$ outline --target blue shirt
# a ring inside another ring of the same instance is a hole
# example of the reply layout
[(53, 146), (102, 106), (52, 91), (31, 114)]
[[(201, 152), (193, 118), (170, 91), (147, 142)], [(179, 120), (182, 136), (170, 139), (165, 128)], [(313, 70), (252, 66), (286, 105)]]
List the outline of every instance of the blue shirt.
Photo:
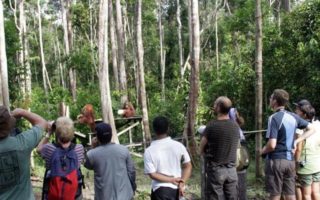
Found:
[(293, 113), (287, 111), (283, 109), (281, 109), (269, 117), (268, 122), (268, 127), (266, 135), (266, 139), (277, 139), (275, 150), (272, 152), (268, 153), (267, 158), (270, 159), (278, 159), (295, 160), (292, 152), (296, 128), (303, 129), (307, 127), (309, 123), (297, 115)]

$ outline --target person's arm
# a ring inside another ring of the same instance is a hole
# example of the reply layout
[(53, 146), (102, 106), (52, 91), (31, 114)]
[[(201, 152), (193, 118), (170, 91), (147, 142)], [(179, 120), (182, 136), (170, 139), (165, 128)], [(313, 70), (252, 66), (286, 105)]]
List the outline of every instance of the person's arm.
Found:
[(204, 153), (205, 146), (207, 145), (208, 141), (206, 137), (207, 136), (203, 136), (201, 139), (200, 144), (200, 154), (203, 155)]
[(45, 130), (47, 130), (48, 126), (48, 124), (46, 120), (37, 114), (33, 113), (23, 109), (19, 108), (18, 108), (11, 112), (11, 115), (16, 118), (20, 118), (22, 117), (26, 119), (28, 121), (34, 126), (38, 126)]
[(136, 189), (136, 173), (134, 164), (130, 154), (128, 150), (128, 154), (126, 162), (127, 171), (128, 175), (133, 191), (137, 190)]
[(275, 138), (270, 138), (267, 143), (263, 148), (260, 153), (261, 155), (265, 155), (275, 150), (275, 148), (277, 143), (277, 139)]
[(92, 150), (88, 151), (89, 152), (85, 153), (85, 158), (84, 167), (91, 170), (93, 169), (93, 164), (90, 159), (91, 155), (90, 157), (90, 151)]
[(297, 144), (298, 144), (302, 141), (309, 137), (316, 132), (314, 127), (310, 122), (309, 124), (306, 128), (303, 134), (298, 138), (294, 141), (294, 148), (296, 148)]
[(179, 177), (167, 176), (160, 173), (155, 172), (153, 173), (149, 173), (149, 177), (154, 180), (159, 181), (157, 182), (171, 183), (175, 185), (179, 185), (179, 183), (183, 180)]
[(47, 123), (49, 124), (48, 127), (48, 131), (45, 136), (45, 138), (44, 136), (38, 145), (37, 148), (37, 152), (40, 154), (45, 144), (47, 144), (49, 141), (50, 137), (53, 133), (52, 127), (52, 123)]
[(192, 170), (192, 166), (191, 162), (186, 162), (188, 163), (184, 163), (182, 166), (183, 170), (182, 168), (182, 174), (181, 181), (179, 183), (179, 191), (181, 196), (184, 196), (185, 192), (185, 184), (190, 177), (191, 175)]

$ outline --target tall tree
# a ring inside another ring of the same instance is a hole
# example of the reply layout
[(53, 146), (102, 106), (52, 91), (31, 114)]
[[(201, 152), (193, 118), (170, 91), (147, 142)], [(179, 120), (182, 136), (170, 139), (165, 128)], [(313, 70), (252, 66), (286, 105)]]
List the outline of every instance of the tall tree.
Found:
[(183, 78), (184, 74), (184, 53), (183, 49), (182, 36), (181, 31), (182, 31), (181, 14), (181, 9), (180, 0), (176, 0), (177, 8), (176, 13), (177, 23), (178, 25), (177, 30), (178, 36), (179, 54), (179, 59), (180, 73), (181, 79)]
[(137, 43), (136, 48), (137, 48), (136, 52), (138, 64), (138, 68), (139, 74), (138, 72), (139, 77), (140, 85), (139, 83), (140, 89), (139, 87), (140, 94), (141, 108), (142, 108), (144, 133), (145, 133), (146, 139), (147, 144), (150, 144), (151, 138), (148, 115), (147, 101), (146, 94), (144, 74), (144, 63), (143, 65), (144, 59), (144, 50), (142, 36), (142, 19), (141, 15), (142, 11), (141, 6), (142, 8), (142, 0), (137, 0), (136, 3), (136, 41)]
[(158, 10), (158, 17), (157, 15), (158, 21), (159, 41), (160, 49), (160, 60), (161, 82), (161, 86), (162, 98), (164, 101), (165, 97), (165, 51), (163, 45), (164, 38), (164, 34), (162, 20), (162, 0), (157, 0)]
[(37, 1), (38, 13), (38, 28), (39, 36), (40, 54), (42, 70), (43, 84), (46, 96), (47, 98), (48, 94), (48, 86), (51, 91), (51, 85), (49, 79), (49, 77), (47, 71), (45, 62), (43, 46), (42, 31), (42, 26), (41, 13), (41, 9), (40, 0)]
[[(70, 8), (71, 10), (71, 4), (72, 0), (60, 0), (60, 2), (62, 10), (62, 19), (64, 35), (65, 52), (66, 56), (70, 56), (70, 53), (73, 47), (73, 39), (72, 22)], [(74, 101), (76, 101), (76, 71), (73, 66), (69, 66), (69, 75), (70, 89), (72, 94), (73, 100)]]
[(198, 104), (199, 88), (199, 73), (200, 51), (200, 30), (198, 4), (198, 0), (189, 0), (189, 37), (192, 37), (189, 39), (190, 43), (190, 54), (191, 70), (191, 74), (189, 78), (190, 84), (189, 97), (187, 115), (186, 123), (184, 131), (184, 135), (187, 135), (188, 145), (189, 150), (192, 156), (195, 157), (197, 153), (197, 149), (195, 140), (194, 135), (194, 130), (195, 120), (197, 109)]
[(121, 103), (123, 103), (127, 101), (128, 99), (127, 82), (127, 78), (125, 64), (125, 40), (123, 22), (122, 17), (121, 2), (120, 0), (116, 0), (116, 23), (118, 47), (118, 56), (119, 74), (121, 97)]
[(118, 143), (119, 143), (112, 110), (112, 106), (110, 90), (109, 76), (108, 67), (108, 0), (100, 0), (99, 21), (98, 43), (99, 65), (99, 84), (100, 88), (101, 102), (103, 121), (109, 123), (113, 130), (113, 134), (112, 141)]
[(4, 25), (3, 8), (3, 4), (2, 0), (0, 2), (0, 76), (1, 90), (0, 94), (1, 94), (0, 100), (0, 104), (6, 106), (9, 110), (10, 106), (9, 98), (8, 79), (8, 73), (7, 62), (6, 49), (5, 36)]
[[(262, 62), (263, 62), (262, 57), (262, 50), (263, 46), (262, 39), (262, 19), (261, 4), (261, 0), (256, 0), (256, 7), (255, 14), (256, 26), (255, 41), (256, 45), (255, 58), (255, 71), (256, 75), (255, 88), (255, 117), (256, 121), (255, 122), (256, 130), (261, 130), (262, 128), (262, 123), (263, 89), (263, 76), (262, 71), (263, 67)], [(261, 177), (262, 173), (261, 163), (261, 159), (259, 153), (259, 152), (262, 147), (262, 133), (260, 132), (256, 134), (256, 177)]]
[(117, 36), (115, 33), (115, 24), (113, 14), (113, 5), (112, 0), (109, 0), (109, 17), (110, 25), (109, 23), (110, 31), (110, 41), (112, 48), (112, 60), (113, 72), (115, 83), (115, 89), (118, 90), (119, 90), (119, 76), (118, 69), (117, 52)]
[[(31, 70), (29, 60), (28, 42), (27, 35), (27, 30), (25, 14), (25, 0), (19, 0), (17, 3), (17, 0), (14, 0), (14, 3), (10, 0), (9, 5), (13, 13), (14, 18), (16, 27), (19, 35), (19, 39), (20, 49), (17, 53), (19, 67), (18, 69), (20, 88), (22, 93), (23, 99), (28, 101), (28, 100), (31, 96)], [(17, 9), (18, 6), (18, 11)]]

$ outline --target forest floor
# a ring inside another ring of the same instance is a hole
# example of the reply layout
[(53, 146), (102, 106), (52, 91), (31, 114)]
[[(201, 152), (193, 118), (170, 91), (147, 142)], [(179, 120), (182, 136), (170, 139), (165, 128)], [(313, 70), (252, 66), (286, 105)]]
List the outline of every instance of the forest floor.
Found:
[[(136, 168), (137, 187), (137, 191), (135, 195), (135, 200), (142, 200), (149, 199), (151, 182), (150, 178), (143, 173), (143, 159), (141, 158), (134, 157), (134, 160)], [(248, 200), (262, 200), (267, 199), (262, 180), (256, 182), (254, 168), (254, 162), (251, 162), (247, 175), (247, 192)], [(186, 190), (188, 199), (196, 200), (201, 198), (201, 176), (200, 169), (194, 166), (191, 178), (188, 182)], [(83, 168), (82, 171), (85, 178), (85, 185), (86, 187), (83, 191), (83, 200), (90, 200), (94, 199), (94, 191), (93, 176), (93, 172)], [(37, 167), (36, 174), (34, 170), (34, 176), (32, 176), (32, 182), (36, 199), (39, 200), (41, 199), (42, 185), (42, 180), (44, 169)]]

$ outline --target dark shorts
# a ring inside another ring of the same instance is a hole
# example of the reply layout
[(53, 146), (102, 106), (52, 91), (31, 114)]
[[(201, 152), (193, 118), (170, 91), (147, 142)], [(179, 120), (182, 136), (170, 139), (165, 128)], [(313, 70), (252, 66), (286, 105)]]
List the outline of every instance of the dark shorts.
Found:
[(268, 193), (272, 196), (278, 196), (282, 194), (285, 195), (295, 195), (295, 161), (291, 161), (284, 159), (270, 159), (266, 160), (265, 170), (266, 180), (266, 189)]
[(156, 191), (151, 191), (151, 200), (178, 200), (179, 198), (179, 191), (178, 189), (174, 189), (169, 187), (161, 187), (155, 190)]
[(206, 170), (207, 174), (207, 176), (206, 180), (207, 180), (205, 193), (206, 199), (222, 200), (226, 199), (231, 200), (237, 200), (238, 198), (237, 182), (238, 180), (236, 169), (235, 167), (229, 167), (220, 166), (212, 167), (208, 166)]

